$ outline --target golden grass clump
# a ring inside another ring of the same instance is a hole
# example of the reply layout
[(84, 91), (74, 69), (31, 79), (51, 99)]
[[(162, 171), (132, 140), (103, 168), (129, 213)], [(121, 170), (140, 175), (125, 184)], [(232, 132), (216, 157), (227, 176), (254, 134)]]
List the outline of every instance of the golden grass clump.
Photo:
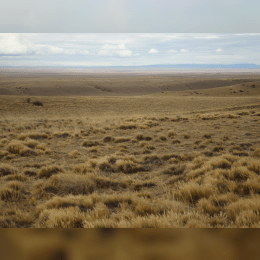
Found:
[(39, 133), (30, 133), (26, 134), (21, 134), (18, 136), (18, 140), (24, 140), (29, 137), (29, 138), (37, 140), (47, 139), (49, 136), (47, 134)]
[(260, 175), (260, 160), (258, 159), (251, 159), (248, 164), (247, 168), (251, 171), (255, 172), (257, 175)]
[(107, 136), (103, 138), (103, 142), (110, 142), (116, 140), (114, 138), (110, 136)]
[(260, 200), (259, 195), (254, 196), (253, 198), (241, 199), (226, 206), (226, 211), (228, 219), (229, 219), (234, 222), (237, 226), (252, 227), (253, 224), (258, 222), (260, 219)]
[(172, 140), (172, 143), (175, 144), (180, 144), (182, 142), (180, 140), (176, 139)]
[(90, 173), (94, 171), (94, 169), (92, 165), (88, 164), (84, 163), (86, 164), (81, 164), (77, 165), (73, 168), (73, 172), (77, 174), (83, 174)]
[(60, 172), (64, 172), (63, 168), (54, 165), (54, 166), (45, 167), (41, 168), (41, 170), (39, 172), (38, 177), (41, 178), (48, 178), (54, 174), (56, 174)]
[(197, 206), (198, 210), (202, 211), (202, 212), (211, 215), (209, 216), (213, 216), (219, 212), (218, 208), (209, 200), (209, 199), (203, 198), (198, 201)]
[(23, 187), (22, 183), (16, 180), (15, 181), (11, 181), (5, 186), (8, 188), (10, 188), (16, 191), (23, 191)]
[(152, 139), (152, 137), (143, 135), (144, 134), (139, 134), (135, 136), (135, 139), (139, 141), (151, 141)]
[(57, 196), (55, 196), (45, 202), (38, 205), (37, 204), (36, 211), (36, 215), (39, 216), (39, 215), (43, 210), (54, 209), (64, 208), (73, 207), (77, 207), (83, 212), (87, 212), (87, 211), (92, 209), (97, 200), (96, 196), (92, 196), (74, 195), (71, 194), (63, 197)]
[(157, 215), (162, 215), (166, 213), (169, 210), (170, 206), (170, 202), (168, 206), (167, 203), (159, 203), (147, 201), (147, 199), (141, 198), (137, 201), (134, 201), (133, 206), (134, 211), (138, 216)]
[(154, 140), (157, 142), (163, 141), (167, 141), (167, 137), (165, 135), (161, 135), (159, 136)]
[(197, 203), (200, 199), (205, 198), (209, 198), (212, 194), (213, 196), (215, 188), (211, 185), (200, 185), (194, 181), (191, 181), (187, 183), (180, 182), (182, 183), (179, 183), (179, 191), (174, 194), (176, 199), (180, 200), (180, 199), (188, 202), (193, 204)]
[(190, 135), (188, 134), (184, 134), (183, 137), (185, 139), (189, 139), (190, 137)]
[(82, 144), (82, 146), (87, 147), (91, 147), (100, 145), (100, 143), (96, 141), (84, 141)]
[(37, 228), (83, 228), (83, 221), (85, 220), (85, 216), (84, 213), (82, 213), (78, 207), (67, 207), (69, 208), (57, 209), (43, 210), (40, 215), (39, 218), (38, 222), (36, 225)]
[(44, 185), (44, 189), (46, 193), (47, 192), (49, 191), (55, 194), (61, 195), (62, 196), (70, 194), (76, 195), (83, 194), (81, 195), (88, 194), (94, 192), (95, 186), (94, 182), (89, 175), (80, 175), (74, 174), (74, 175), (67, 173), (62, 174), (52, 175)]
[(17, 174), (17, 173), (12, 175), (8, 175), (4, 177), (3, 176), (3, 180), (8, 181), (15, 181), (26, 182), (28, 181), (28, 177), (22, 174)]
[(27, 147), (33, 148), (37, 147), (39, 144), (39, 142), (33, 139), (30, 139), (30, 138), (25, 141), (27, 142), (24, 142), (24, 145), (29, 146)]
[(224, 169), (230, 169), (231, 167), (231, 163), (226, 159), (222, 156), (221, 157), (217, 157), (213, 158), (206, 162), (208, 163), (204, 164), (207, 165), (214, 170), (215, 169), (219, 168)]
[(8, 188), (1, 188), (0, 191), (0, 196), (1, 200), (2, 200), (6, 202), (11, 201), (17, 201), (21, 199), (22, 198), (21, 193), (18, 189), (18, 191), (14, 189), (9, 187), (10, 188), (6, 187)]
[(24, 144), (23, 142), (17, 141), (13, 140), (15, 141), (11, 141), (6, 148), (6, 150), (10, 153), (19, 155), (24, 156), (30, 154), (35, 154), (35, 152), (31, 150), (25, 145)]
[(240, 182), (241, 181), (245, 181), (249, 178), (250, 178), (251, 173), (246, 167), (242, 166), (238, 166), (236, 167), (232, 167), (230, 171), (228, 171), (228, 175), (226, 176), (228, 179)]
[(128, 160), (120, 159), (116, 161), (116, 168), (117, 170), (122, 172), (126, 174), (136, 173), (141, 171), (145, 171), (145, 168), (141, 165), (130, 160)]
[(38, 175), (34, 168), (28, 168), (30, 169), (25, 169), (22, 174), (29, 177), (36, 177)]
[(2, 164), (1, 162), (0, 167), (0, 177), (9, 175), (13, 175), (13, 174), (17, 173), (17, 169), (7, 164)]
[(130, 138), (126, 137), (120, 137), (116, 138), (114, 142), (117, 143), (127, 142), (130, 141)]
[(71, 152), (70, 151), (69, 156), (72, 158), (78, 158), (78, 157), (80, 154), (81, 153), (76, 150), (75, 150)]
[(10, 141), (6, 138), (2, 138), (4, 139), (1, 139), (1, 144), (5, 144), (9, 142)]
[(60, 132), (56, 132), (52, 134), (52, 137), (59, 138), (66, 138), (71, 136), (67, 131), (64, 131)]
[(253, 152), (254, 153), (252, 153), (254, 157), (256, 157), (260, 158), (260, 148), (256, 148)]
[(123, 124), (125, 125), (121, 125), (117, 126), (117, 128), (123, 130), (132, 129), (136, 129), (137, 128), (135, 124)]
[(205, 169), (198, 168), (200, 169), (190, 170), (187, 174), (187, 176), (186, 174), (188, 180), (193, 179), (195, 179), (199, 177), (204, 175), (206, 171), (203, 170)]
[(176, 136), (176, 132), (172, 131), (174, 130), (169, 130), (167, 134), (168, 137), (172, 137)]

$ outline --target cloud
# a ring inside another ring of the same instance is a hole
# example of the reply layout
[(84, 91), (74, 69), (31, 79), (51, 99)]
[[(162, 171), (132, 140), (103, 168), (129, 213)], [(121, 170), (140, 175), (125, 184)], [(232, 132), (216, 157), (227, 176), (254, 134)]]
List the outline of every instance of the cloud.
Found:
[(115, 56), (124, 57), (128, 57), (132, 56), (132, 52), (131, 50), (126, 48), (125, 46), (126, 45), (122, 43), (118, 45), (112, 45), (106, 44), (102, 46), (100, 52), (99, 50), (98, 55), (105, 56)]
[(190, 50), (185, 49), (181, 49), (181, 52), (184, 53), (190, 52), (188, 51)]
[(10, 55), (14, 56), (29, 55), (86, 55), (90, 53), (86, 50), (66, 49), (63, 48), (45, 44), (35, 44), (30, 41), (25, 37), (23, 35), (17, 34), (0, 34), (0, 55)]
[(27, 40), (23, 41), (23, 44), (19, 38), (19, 35), (15, 34), (2, 34), (0, 40), (0, 54), (3, 55), (26, 55), (34, 53), (35, 51), (32, 44)]
[(204, 36), (199, 36), (193, 37), (196, 39), (218, 39), (223, 37), (219, 35), (202, 35)]
[(172, 49), (167, 52), (169, 53), (176, 53), (178, 51), (174, 50), (172, 50)]
[(215, 51), (218, 52), (223, 52), (223, 49), (219, 48)]
[(151, 53), (158, 53), (158, 50), (157, 50), (153, 48), (148, 52)]
[(237, 36), (259, 36), (260, 34), (260, 33), (244, 33), (246, 34), (240, 33), (242, 34), (234, 34)]

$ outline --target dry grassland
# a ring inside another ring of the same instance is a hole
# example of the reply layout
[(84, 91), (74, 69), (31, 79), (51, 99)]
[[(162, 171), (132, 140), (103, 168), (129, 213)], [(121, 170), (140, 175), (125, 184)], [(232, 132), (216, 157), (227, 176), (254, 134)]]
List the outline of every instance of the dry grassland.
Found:
[(83, 260), (87, 259), (112, 260), (129, 260), (133, 259), (142, 260), (158, 260), (163, 259), (170, 260), (174, 259), (187, 260), (206, 260), (210, 259), (215, 260), (241, 260), (248, 259), (253, 260), (259, 258), (259, 243), (260, 237), (257, 229), (169, 229), (89, 229), (83, 232), (77, 229), (0, 229), (0, 238), (1, 260), (17, 259), (24, 260), (61, 260)]
[[(0, 227), (77, 228), (161, 227), (259, 227), (260, 213), (260, 85), (258, 81), (244, 86), (245, 91), (241, 92), (242, 84), (221, 88), (208, 90), (190, 91), (173, 93), (169, 92), (138, 97), (118, 97), (0, 96)], [(230, 88), (235, 89), (241, 94), (235, 96), (230, 92)], [(42, 102), (43, 106), (32, 105), (36, 101)], [(254, 95), (249, 96), (246, 91), (254, 91)]]

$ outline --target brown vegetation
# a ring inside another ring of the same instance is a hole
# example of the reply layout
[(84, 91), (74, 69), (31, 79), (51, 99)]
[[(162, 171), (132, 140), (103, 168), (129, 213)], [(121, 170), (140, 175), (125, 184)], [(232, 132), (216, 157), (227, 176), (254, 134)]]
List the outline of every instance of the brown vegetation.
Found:
[[(95, 97), (91, 102), (91, 113), (87, 110), (89, 99), (60, 98), (58, 103), (43, 98), (44, 106), (30, 111), (31, 107), (22, 97), (11, 97), (23, 102), (10, 102), (9, 97), (1, 98), (0, 109), (6, 112), (5, 119), (0, 119), (0, 227), (62, 227), (66, 228), (113, 227), (259, 227), (260, 172), (259, 125), (260, 105), (258, 96), (216, 99), (219, 103), (214, 107), (208, 106), (214, 100), (209, 97), (196, 97), (203, 105), (194, 104), (188, 96), (182, 97), (177, 93), (164, 96), (136, 97), (122, 97), (121, 104), (114, 103), (110, 108), (110, 101), (100, 98), (107, 110), (102, 110), (100, 103), (95, 103)], [(116, 108), (121, 116), (105, 116)], [(81, 106), (83, 112), (79, 114), (75, 113), (74, 106)], [(71, 105), (71, 112), (66, 116), (61, 113), (69, 111)], [(129, 105), (134, 108), (130, 114)], [(173, 113), (174, 108), (172, 103), (178, 111)], [(26, 109), (30, 112), (27, 118)], [(117, 98), (111, 97), (113, 102)], [(23, 113), (23, 117), (18, 116)]]

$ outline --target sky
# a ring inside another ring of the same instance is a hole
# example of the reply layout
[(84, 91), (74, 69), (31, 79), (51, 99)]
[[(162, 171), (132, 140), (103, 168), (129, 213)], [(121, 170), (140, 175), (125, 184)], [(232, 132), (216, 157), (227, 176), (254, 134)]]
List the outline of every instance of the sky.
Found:
[(53, 66), (57, 67), (94, 66), (137, 66), (159, 64), (235, 64), (248, 63), (260, 65), (260, 33), (102, 33), (0, 33), (0, 67), (11, 66)]
[(83, 0), (0, 0), (0, 33), (259, 33), (260, 23), (260, 0), (130, 0), (95, 0), (93, 1)]

